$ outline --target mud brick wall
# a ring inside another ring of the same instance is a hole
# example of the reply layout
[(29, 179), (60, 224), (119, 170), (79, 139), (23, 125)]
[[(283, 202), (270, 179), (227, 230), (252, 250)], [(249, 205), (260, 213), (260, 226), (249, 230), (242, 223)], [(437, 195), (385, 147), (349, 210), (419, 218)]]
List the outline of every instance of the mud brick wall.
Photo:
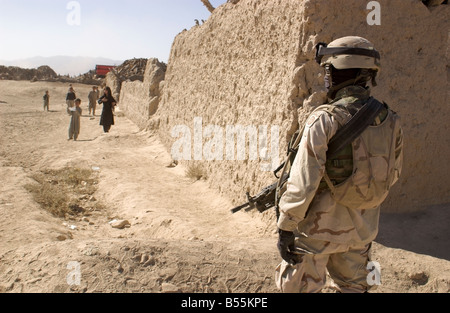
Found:
[(121, 110), (125, 111), (126, 116), (129, 118), (142, 129), (146, 127), (152, 115), (154, 115), (158, 108), (160, 97), (160, 84), (164, 80), (166, 68), (166, 65), (158, 61), (158, 59), (152, 58), (148, 60), (144, 76), (143, 82), (138, 80), (134, 81), (125, 81), (121, 83), (119, 106)]
[[(395, 212), (415, 210), (422, 206), (450, 202), (450, 189), (447, 177), (449, 172), (450, 138), (449, 128), (450, 108), (448, 100), (449, 80), (449, 23), (450, 9), (448, 5), (427, 8), (420, 0), (380, 0), (381, 25), (368, 25), (368, 16), (373, 10), (367, 8), (369, 1), (353, 0), (264, 0), (241, 0), (237, 4), (227, 3), (217, 8), (205, 23), (178, 34), (173, 43), (160, 104), (156, 113), (151, 119), (150, 127), (157, 130), (170, 152), (177, 139), (172, 133), (175, 126), (184, 125), (191, 130), (192, 142), (196, 139), (194, 127), (195, 121), (200, 121), (202, 126), (214, 125), (223, 130), (230, 125), (279, 127), (279, 141), (280, 158), (284, 158), (286, 143), (292, 133), (303, 123), (311, 110), (325, 101), (323, 71), (314, 61), (314, 47), (319, 42), (329, 42), (342, 36), (357, 35), (370, 39), (381, 53), (383, 69), (378, 78), (379, 86), (373, 89), (373, 94), (390, 105), (402, 117), (405, 134), (405, 160), (403, 176), (384, 205), (384, 211)], [(254, 193), (274, 181), (273, 175), (261, 170), (267, 160), (208, 161), (204, 159), (195, 162), (195, 151), (192, 151), (192, 161), (202, 167), (212, 186), (239, 203), (245, 200), (245, 190)], [(206, 144), (212, 139), (205, 136), (202, 143)], [(126, 84), (130, 89), (138, 87)]]

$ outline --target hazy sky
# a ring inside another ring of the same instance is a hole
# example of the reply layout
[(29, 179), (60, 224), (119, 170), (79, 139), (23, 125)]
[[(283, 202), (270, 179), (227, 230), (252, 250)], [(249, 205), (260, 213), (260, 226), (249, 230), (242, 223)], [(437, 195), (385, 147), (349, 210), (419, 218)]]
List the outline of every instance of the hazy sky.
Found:
[[(119, 60), (156, 57), (167, 63), (173, 38), (185, 28), (189, 29), (195, 25), (194, 19), (205, 20), (210, 16), (209, 12), (199, 0), (81, 0), (77, 1), (59, 0), (0, 0), (0, 60), (11, 60), (39, 56), (46, 57), (60, 55), (98, 57), (102, 57)], [(226, 0), (210, 0), (211, 4), (216, 7), (226, 2)]]

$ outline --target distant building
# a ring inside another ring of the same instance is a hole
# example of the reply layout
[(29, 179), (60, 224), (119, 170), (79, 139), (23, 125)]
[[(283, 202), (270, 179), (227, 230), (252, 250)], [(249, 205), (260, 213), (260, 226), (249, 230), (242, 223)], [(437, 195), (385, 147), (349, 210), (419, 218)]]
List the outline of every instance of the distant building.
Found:
[(116, 67), (117, 66), (105, 65), (96, 65), (96, 73), (97, 77), (99, 77), (104, 78), (110, 71)]

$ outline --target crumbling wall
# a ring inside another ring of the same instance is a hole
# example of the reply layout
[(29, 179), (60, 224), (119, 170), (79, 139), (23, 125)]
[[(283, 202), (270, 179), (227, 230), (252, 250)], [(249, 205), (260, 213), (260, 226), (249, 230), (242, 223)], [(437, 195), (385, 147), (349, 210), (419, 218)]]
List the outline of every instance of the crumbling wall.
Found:
[(126, 81), (138, 81), (143, 82), (147, 64), (149, 59), (140, 58), (138, 59), (130, 59), (125, 61), (120, 65), (113, 69), (106, 75), (104, 83), (111, 88), (112, 94), (116, 101), (120, 101), (120, 95), (121, 91), (122, 83)]
[(160, 83), (164, 80), (166, 69), (166, 65), (158, 61), (158, 59), (153, 58), (148, 60), (143, 77), (143, 82), (138, 80), (134, 81), (125, 81), (121, 83), (119, 102), (119, 106), (131, 120), (141, 128), (146, 128), (151, 116), (154, 115), (158, 108), (160, 96)]
[[(264, 171), (267, 160), (262, 156), (274, 146), (258, 147), (258, 158), (252, 161), (249, 143), (245, 160), (234, 159), (208, 160), (206, 151), (226, 149), (220, 138), (211, 134), (215, 130), (214, 134), (226, 133), (227, 126), (240, 125), (260, 128), (279, 129), (279, 151), (282, 159), (289, 137), (304, 121), (312, 109), (326, 100), (322, 70), (314, 61), (315, 45), (319, 42), (329, 42), (342, 36), (355, 35), (365, 37), (374, 43), (382, 56), (383, 69), (378, 79), (379, 85), (372, 91), (376, 97), (387, 102), (402, 116), (405, 134), (405, 162), (403, 176), (384, 205), (386, 211), (397, 212), (416, 209), (425, 205), (450, 202), (450, 186), (445, 183), (450, 167), (446, 160), (450, 154), (449, 135), (448, 74), (449, 5), (428, 8), (419, 0), (379, 0), (381, 25), (369, 25), (368, 16), (373, 15), (375, 7), (367, 7), (370, 1), (352, 0), (297, 0), (281, 1), (241, 0), (236, 4), (228, 3), (216, 9), (206, 23), (179, 34), (174, 41), (167, 70), (164, 90), (157, 114), (151, 119), (151, 127), (158, 130), (169, 151), (178, 156), (180, 147), (192, 150), (181, 159), (191, 159), (190, 163), (201, 166), (211, 185), (239, 203), (244, 201), (245, 190), (254, 193), (275, 180), (273, 175)], [(191, 146), (179, 144), (181, 131), (191, 142)]]
[(119, 101), (120, 99), (120, 91), (122, 83), (121, 79), (116, 75), (112, 72), (108, 72), (105, 78), (104, 85), (105, 85), (111, 88), (112, 95), (116, 101)]

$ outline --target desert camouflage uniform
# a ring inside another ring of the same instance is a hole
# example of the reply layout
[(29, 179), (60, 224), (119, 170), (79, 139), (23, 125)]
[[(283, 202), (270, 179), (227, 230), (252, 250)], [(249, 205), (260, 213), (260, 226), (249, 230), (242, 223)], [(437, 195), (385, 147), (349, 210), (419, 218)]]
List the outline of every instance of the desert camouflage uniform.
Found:
[[(350, 86), (339, 91), (334, 101), (323, 109), (316, 111), (309, 117), (297, 155), (291, 170), (286, 192), (282, 196), (280, 203), (281, 215), (278, 224), (279, 229), (296, 233), (296, 251), (299, 255), (297, 265), (293, 266), (284, 261), (278, 267), (276, 273), (277, 287), (285, 293), (308, 292), (320, 292), (325, 284), (327, 270), (342, 292), (364, 292), (371, 288), (367, 282), (369, 272), (366, 268), (370, 260), (371, 243), (377, 237), (381, 203), (387, 195), (390, 187), (398, 180), (402, 166), (402, 158), (403, 136), (398, 116), (386, 107), (376, 120), (355, 142), (347, 147), (333, 160), (327, 160), (328, 143), (338, 130), (369, 98), (369, 90), (356, 86)], [(370, 194), (375, 187), (376, 198)], [(332, 115), (326, 112), (331, 108), (334, 112)], [(390, 159), (385, 155), (391, 155)]]

